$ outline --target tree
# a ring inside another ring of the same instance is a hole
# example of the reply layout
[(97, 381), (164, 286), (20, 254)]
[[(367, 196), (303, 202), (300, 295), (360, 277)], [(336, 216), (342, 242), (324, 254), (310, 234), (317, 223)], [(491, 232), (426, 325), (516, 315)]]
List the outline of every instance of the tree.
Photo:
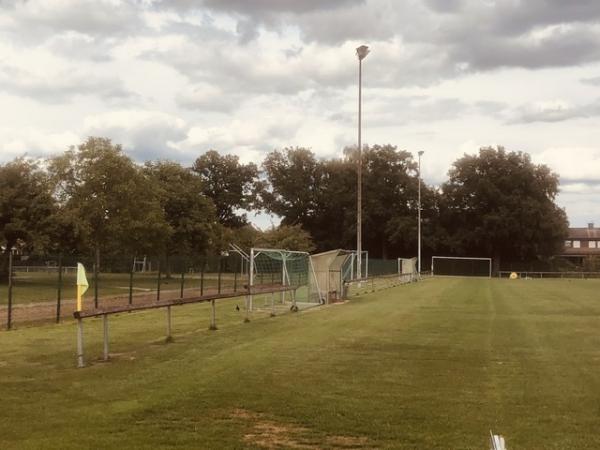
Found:
[[(353, 149), (346, 149), (345, 158), (318, 161), (310, 150), (299, 148), (289, 148), (270, 153), (262, 164), (272, 188), (265, 196), (265, 204), (267, 209), (283, 217), (282, 224), (287, 225), (299, 224), (312, 235), (319, 250), (326, 250), (334, 248), (356, 248), (356, 220), (357, 152)], [(363, 248), (368, 249), (373, 256), (387, 256), (391, 254), (416, 254), (417, 196), (417, 186), (416, 165), (410, 153), (398, 150), (392, 145), (375, 146), (363, 150)], [(424, 187), (424, 200), (428, 201), (434, 196)]]
[(440, 216), (444, 228), (448, 230), (449, 244), (456, 254), (493, 257), (496, 270), (501, 260), (520, 261), (550, 256), (559, 251), (567, 234), (568, 224), (565, 212), (554, 203), (558, 191), (559, 177), (546, 166), (533, 164), (528, 154), (520, 152), (508, 152), (502, 147), (495, 148), (487, 147), (480, 150), (478, 155), (466, 155), (455, 162), (449, 172), (449, 181), (442, 186), (443, 195)]
[[(418, 167), (411, 154), (392, 145), (367, 147), (363, 152), (363, 187), (364, 199), (363, 240), (366, 248), (375, 254), (385, 258), (393, 254), (415, 255), (417, 250), (418, 176)], [(428, 201), (429, 195), (427, 188), (422, 185), (422, 205)]]
[(194, 255), (206, 253), (208, 249), (214, 246), (214, 236), (217, 223), (214, 206), (211, 200), (203, 194), (203, 184), (198, 174), (174, 162), (164, 161), (146, 162), (144, 172), (151, 184), (155, 187), (164, 218), (169, 227), (169, 231), (163, 252), (167, 258), (171, 255)]
[(108, 254), (127, 253), (132, 254), (157, 253), (163, 251), (169, 241), (172, 231), (164, 218), (156, 185), (151, 182), (131, 159), (123, 154), (121, 146), (112, 144), (107, 138), (90, 137), (76, 149), (72, 147), (62, 155), (51, 159), (48, 165), (50, 174), (55, 182), (55, 194), (63, 210), (77, 221), (73, 226), (77, 230), (79, 251), (95, 250), (97, 256), (100, 251)]
[(264, 195), (264, 205), (270, 211), (283, 217), (283, 225), (294, 225), (298, 224), (309, 225), (310, 221), (317, 213), (324, 172), (322, 163), (316, 160), (315, 155), (308, 149), (295, 147), (297, 148), (286, 148), (281, 151), (274, 151), (268, 154), (263, 163), (263, 167), (271, 187)]
[(303, 230), (300, 225), (280, 225), (280, 226), (269, 229), (259, 234), (257, 238), (257, 245), (269, 248), (283, 249), (295, 251), (300, 251), (311, 252), (315, 250), (315, 246), (311, 236), (307, 231)]
[(262, 185), (258, 178), (258, 169), (254, 163), (241, 164), (238, 157), (234, 155), (220, 155), (217, 151), (211, 150), (197, 158), (191, 169), (198, 173), (203, 183), (203, 193), (212, 200), (215, 206), (217, 217), (220, 223), (229, 227), (240, 227), (248, 223), (245, 214), (238, 214), (239, 209), (251, 209), (258, 206)]
[(6, 257), (11, 250), (16, 247), (22, 251), (40, 253), (52, 249), (54, 242), (53, 238), (57, 225), (57, 205), (52, 195), (51, 186), (44, 172), (33, 162), (24, 158), (18, 158), (13, 161), (4, 165), (0, 166), (0, 241), (3, 257), (0, 263), (0, 278), (6, 279), (7, 275)]

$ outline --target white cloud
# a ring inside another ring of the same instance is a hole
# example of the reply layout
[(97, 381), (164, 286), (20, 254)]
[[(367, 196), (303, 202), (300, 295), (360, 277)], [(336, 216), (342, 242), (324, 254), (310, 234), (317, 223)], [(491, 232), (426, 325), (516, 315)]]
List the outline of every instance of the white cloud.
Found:
[(0, 128), (0, 164), (26, 154), (31, 157), (38, 158), (48, 157), (66, 150), (73, 145), (77, 145), (80, 141), (80, 136), (75, 133), (70, 131), (56, 132), (46, 132), (41, 129), (31, 128), (15, 129)]
[(495, 145), (530, 152), (536, 162), (547, 163), (561, 175), (564, 184), (560, 200), (569, 204), (568, 212), (579, 218), (597, 210), (600, 130), (594, 122), (600, 113), (598, 82), (600, 71), (600, 3), (551, 0), (512, 1), (448, 0), (340, 0), (335, 2), (212, 0), (37, 0), (0, 3), (0, 99), (3, 109), (0, 137), (1, 158), (11, 158), (24, 151), (40, 155), (55, 154), (91, 135), (109, 136), (139, 160), (169, 158), (188, 164), (209, 147), (259, 164), (267, 151), (286, 146), (309, 146), (318, 156), (338, 156), (344, 146), (356, 144), (358, 67), (354, 47), (364, 43), (373, 49), (363, 64), (363, 143), (392, 144), (412, 152), (424, 149), (423, 174), (428, 183), (442, 183), (452, 162), (465, 153), (476, 153), (481, 146)]
[(179, 117), (156, 111), (134, 110), (121, 110), (86, 117), (84, 121), (84, 130), (86, 135), (110, 137), (115, 143), (120, 143), (139, 161), (161, 158), (179, 159), (180, 155), (176, 143), (186, 138), (189, 128), (186, 122)]
[(565, 184), (575, 182), (574, 186), (587, 182), (591, 182), (600, 183), (600, 148), (586, 147), (562, 147), (558, 148), (549, 148), (535, 155), (534, 160), (539, 163), (544, 163), (561, 175), (561, 178)]

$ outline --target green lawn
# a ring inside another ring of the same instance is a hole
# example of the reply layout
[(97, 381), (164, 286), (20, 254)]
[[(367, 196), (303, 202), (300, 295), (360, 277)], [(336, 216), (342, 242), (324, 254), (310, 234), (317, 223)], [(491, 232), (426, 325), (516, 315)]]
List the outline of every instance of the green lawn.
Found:
[(175, 343), (163, 344), (164, 310), (111, 317), (111, 363), (101, 363), (101, 320), (86, 321), (86, 354), (93, 359), (89, 368), (75, 369), (75, 326), (72, 322), (0, 333), (0, 448), (211, 448), (325, 448), (486, 449), (489, 430), (505, 435), (508, 449), (600, 449), (597, 425), (600, 412), (600, 281), (463, 279), (439, 278), (358, 297), (347, 303), (273, 318), (261, 317), (244, 324), (233, 300), (217, 307), (219, 331), (209, 332), (207, 305), (173, 308)]

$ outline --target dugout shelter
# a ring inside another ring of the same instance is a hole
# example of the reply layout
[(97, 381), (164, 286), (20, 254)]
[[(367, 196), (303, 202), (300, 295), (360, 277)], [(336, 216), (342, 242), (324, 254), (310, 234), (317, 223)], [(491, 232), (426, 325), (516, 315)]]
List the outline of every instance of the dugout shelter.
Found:
[(327, 303), (334, 301), (341, 300), (344, 296), (344, 281), (348, 281), (351, 277), (352, 267), (355, 252), (341, 249), (337, 249), (311, 255), (311, 259), (315, 274), (318, 284)]

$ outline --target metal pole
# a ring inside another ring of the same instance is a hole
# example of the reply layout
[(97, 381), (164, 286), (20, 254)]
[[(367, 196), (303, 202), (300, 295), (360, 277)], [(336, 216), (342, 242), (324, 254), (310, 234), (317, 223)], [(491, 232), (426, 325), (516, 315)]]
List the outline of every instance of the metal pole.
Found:
[(184, 277), (185, 275), (183, 270), (182, 269), (180, 284), (180, 298), (183, 298), (184, 296)]
[(420, 276), (421, 270), (421, 157), (424, 152), (419, 150), (418, 155), (418, 273)]
[(159, 258), (157, 265), (158, 272), (157, 285), (157, 295), (156, 300), (157, 302), (160, 301), (161, 280), (161, 267), (160, 260)]
[(362, 144), (361, 140), (362, 112), (362, 60), (359, 56), (359, 86), (358, 109), (358, 132), (357, 173), (357, 276), (358, 281), (362, 278)]
[(211, 301), (211, 317), (210, 330), (217, 330), (216, 323), (216, 306), (215, 301), (213, 298)]
[(135, 259), (134, 258), (134, 263), (132, 266), (132, 268), (129, 275), (129, 291), (128, 304), (130, 305), (132, 304), (133, 296), (133, 280), (135, 263)]
[(85, 366), (84, 360), (83, 349), (83, 326), (82, 319), (78, 317), (77, 322), (77, 359), (78, 363), (77, 364), (78, 368), (81, 368)]
[(234, 281), (233, 292), (235, 293), (237, 290), (237, 277), (238, 273), (237, 270), (237, 266), (234, 270)]
[(201, 272), (200, 287), (200, 291), (201, 297), (204, 293), (204, 275), (205, 265), (204, 267), (205, 262), (202, 262), (201, 265)]
[(108, 315), (104, 313), (103, 318), (103, 341), (104, 339), (103, 346), (103, 357), (104, 361), (108, 361), (109, 359), (109, 346), (108, 344), (109, 340), (108, 319)]
[(58, 269), (57, 292), (57, 298), (56, 319), (56, 323), (60, 322), (61, 307), (62, 285), (62, 273), (63, 269), (62, 264), (62, 255), (59, 255), (58, 265)]
[[(286, 269), (285, 263), (286, 265), (285, 256), (283, 256), (282, 259), (282, 272), (281, 277), (282, 287), (286, 287), (285, 269)], [(285, 291), (282, 290), (280, 295), (281, 299), (281, 304), (285, 304)]]
[(9, 249), (9, 255), (8, 278), (8, 300), (7, 323), (7, 329), (10, 330), (12, 325), (12, 299), (13, 277), (13, 258), (12, 249)]
[(254, 248), (252, 248), (250, 252), (250, 256), (249, 279), (248, 288), (249, 292), (247, 310), (252, 311), (253, 304), (253, 298), (251, 292), (254, 281)]
[(96, 247), (95, 257), (94, 274), (94, 306), (97, 310), (98, 306), (98, 292), (99, 288), (98, 283), (98, 276), (100, 260), (100, 252), (99, 247)]
[(222, 272), (222, 258), (223, 257), (219, 256), (218, 263), (218, 294), (222, 293), (221, 292)]

